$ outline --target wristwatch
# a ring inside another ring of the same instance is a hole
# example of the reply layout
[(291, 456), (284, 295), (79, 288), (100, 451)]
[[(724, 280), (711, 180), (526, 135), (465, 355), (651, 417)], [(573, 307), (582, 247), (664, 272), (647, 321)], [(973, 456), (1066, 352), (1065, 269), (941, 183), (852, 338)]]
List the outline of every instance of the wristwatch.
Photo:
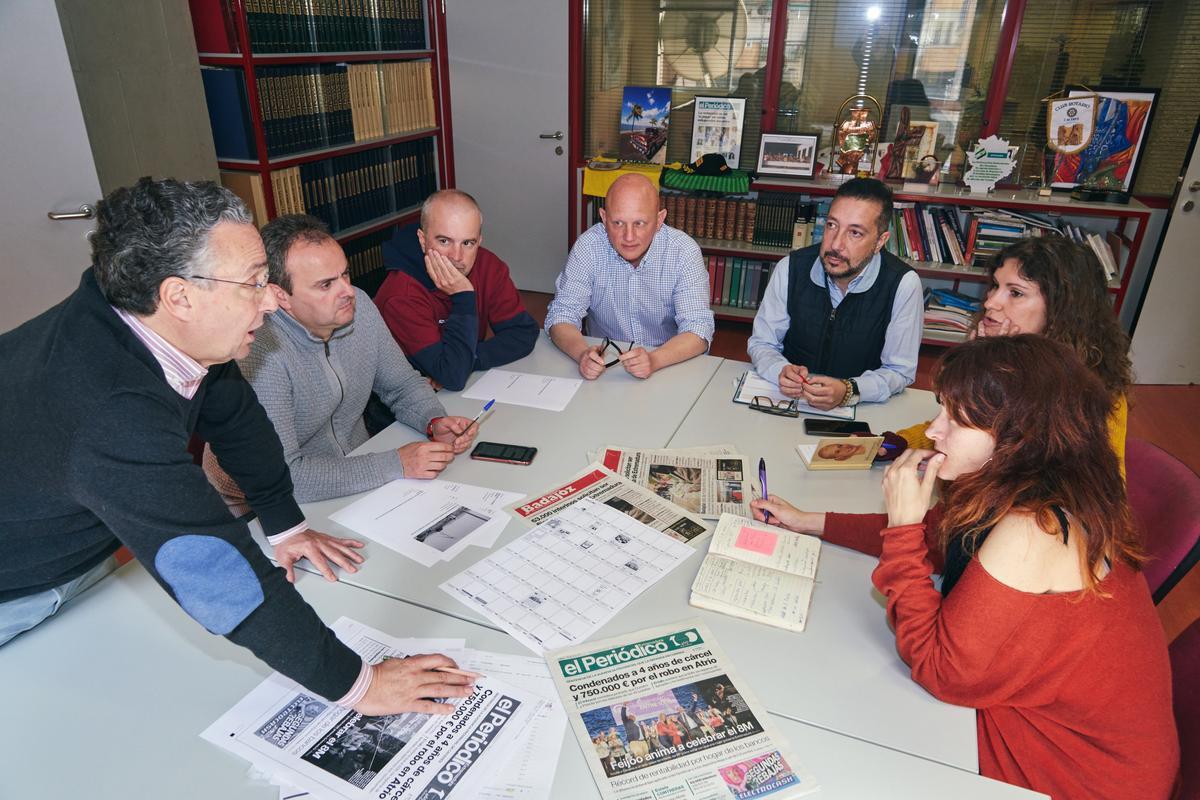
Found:
[(845, 379), (844, 382), (846, 389), (844, 397), (839, 405), (842, 407), (853, 406), (860, 402), (861, 399), (857, 382), (853, 379)]
[(428, 424), (426, 431), (426, 437), (432, 440), (434, 424), (439, 420), (444, 418), (440, 416), (431, 419)]

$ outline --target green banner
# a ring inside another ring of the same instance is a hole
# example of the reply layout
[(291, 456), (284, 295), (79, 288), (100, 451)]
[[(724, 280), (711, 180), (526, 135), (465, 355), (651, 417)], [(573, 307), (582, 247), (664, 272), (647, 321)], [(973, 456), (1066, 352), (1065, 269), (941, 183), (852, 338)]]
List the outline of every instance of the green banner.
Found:
[(645, 658), (658, 657), (664, 654), (702, 644), (704, 640), (697, 629), (690, 628), (662, 636), (610, 649), (557, 660), (563, 676), (569, 678), (585, 675), (593, 671), (634, 663)]

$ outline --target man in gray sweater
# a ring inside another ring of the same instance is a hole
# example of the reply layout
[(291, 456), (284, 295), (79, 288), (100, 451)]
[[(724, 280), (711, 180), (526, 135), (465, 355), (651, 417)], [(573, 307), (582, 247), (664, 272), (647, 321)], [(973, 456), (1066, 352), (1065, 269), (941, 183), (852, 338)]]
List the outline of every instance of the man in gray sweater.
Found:
[[(249, 355), (238, 363), (278, 433), (299, 502), (310, 502), (370, 490), (398, 477), (432, 479), (471, 444), (477, 430), (467, 418), (447, 415), (427, 381), (411, 367), (368, 296), (350, 284), (346, 256), (323, 222), (309, 215), (287, 215), (272, 221), (260, 231), (267, 251), (270, 286), (280, 305), (256, 333)], [(352, 456), (346, 455), (369, 438), (362, 415), (373, 390), (401, 423), (424, 433), (429, 441), (413, 442), (393, 451)], [(214, 485), (230, 500), (240, 499), (241, 491), (221, 470), (210, 450), (205, 449), (204, 467)]]

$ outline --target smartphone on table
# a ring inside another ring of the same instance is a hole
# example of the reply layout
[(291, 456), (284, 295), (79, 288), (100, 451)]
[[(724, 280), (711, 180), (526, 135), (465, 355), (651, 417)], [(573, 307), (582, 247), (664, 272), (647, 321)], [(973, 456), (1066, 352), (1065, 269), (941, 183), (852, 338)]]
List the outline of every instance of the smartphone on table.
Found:
[(527, 465), (531, 463), (537, 452), (537, 448), (527, 446), (481, 441), (475, 446), (470, 455), (471, 459), (523, 465)]
[(804, 428), (807, 435), (826, 437), (843, 436), (853, 436), (858, 435), (867, 436), (871, 435), (870, 427), (868, 423), (861, 421), (826, 419), (819, 419), (805, 418), (804, 423)]

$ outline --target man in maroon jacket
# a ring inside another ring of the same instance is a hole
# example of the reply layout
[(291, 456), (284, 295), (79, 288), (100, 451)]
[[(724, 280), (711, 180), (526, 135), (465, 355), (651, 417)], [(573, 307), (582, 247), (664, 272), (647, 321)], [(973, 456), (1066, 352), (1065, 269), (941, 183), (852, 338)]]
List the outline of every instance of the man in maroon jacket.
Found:
[(432, 194), (422, 206), (420, 224), (402, 229), (383, 247), (384, 265), (390, 271), (374, 300), (389, 329), (413, 365), (440, 386), (457, 391), (463, 388), (473, 370), (487, 369), (515, 361), (532, 352), (540, 328), (525, 309), (504, 261), (481, 245), (482, 214), (475, 200), (465, 192), (449, 189)]

